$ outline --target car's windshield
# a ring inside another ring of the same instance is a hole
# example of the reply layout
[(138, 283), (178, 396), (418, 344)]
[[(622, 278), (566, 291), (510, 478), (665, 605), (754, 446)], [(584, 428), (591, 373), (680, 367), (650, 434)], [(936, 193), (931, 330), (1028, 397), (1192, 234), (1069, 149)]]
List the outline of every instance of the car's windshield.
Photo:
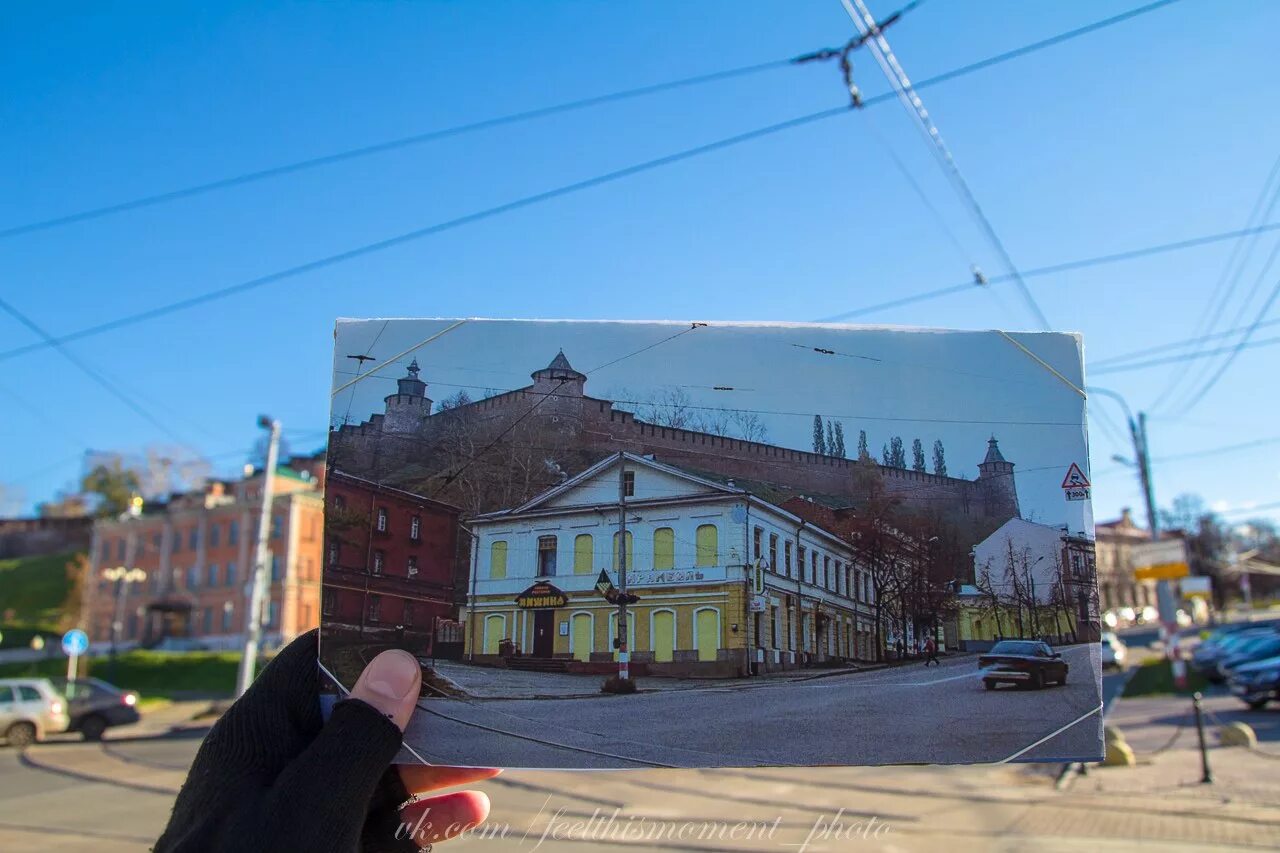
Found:
[(1261, 636), (1252, 636), (1236, 646), (1231, 651), (1241, 653), (1250, 653), (1270, 646), (1276, 642), (1276, 636), (1272, 635), (1263, 635)]
[(998, 654), (1028, 656), (1034, 656), (1041, 653), (1043, 648), (1041, 644), (1035, 642), (1025, 641), (1001, 641), (994, 646), (991, 651), (992, 654)]

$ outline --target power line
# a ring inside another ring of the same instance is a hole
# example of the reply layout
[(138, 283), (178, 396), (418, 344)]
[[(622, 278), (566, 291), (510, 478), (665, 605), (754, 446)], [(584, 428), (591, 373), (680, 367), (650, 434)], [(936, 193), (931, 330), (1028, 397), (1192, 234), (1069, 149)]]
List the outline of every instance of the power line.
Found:
[(791, 65), (794, 59), (781, 59), (644, 86), (489, 118), (456, 126), (420, 133), (181, 188), (0, 230), (0, 240), (135, 210), (295, 173), (475, 132), (651, 94), (748, 75)]
[[(1193, 248), (1239, 237), (1243, 235), (1280, 230), (1280, 223), (1270, 223), (1251, 228), (1228, 231), (1113, 253), (1061, 262), (1041, 267), (1022, 270), (1023, 279), (1050, 275), (1085, 268), (1137, 259), (1144, 257)], [(836, 322), (961, 292), (970, 290), (975, 286), (972, 280), (820, 318), (814, 322)], [(1012, 280), (1012, 275), (997, 275), (988, 278), (988, 284), (994, 285)], [(1, 359), (9, 353), (0, 353)]]
[[(805, 115), (699, 146), (602, 175), (513, 201), (263, 276), (81, 329), (56, 338), (58, 343), (65, 343), (153, 319), (340, 263), (511, 211), (773, 134), (847, 113), (846, 106)], [(1178, 0), (1161, 0), (1141, 7), (947, 71), (915, 83), (916, 90), (940, 84), (1065, 42), (1169, 5)], [(0, 352), (0, 361), (50, 346), (48, 342), (39, 342)], [(895, 98), (892, 91), (865, 99), (864, 108)]]
[(1227, 353), (1234, 355), (1242, 350), (1274, 345), (1280, 342), (1280, 336), (1243, 344), (1196, 351), (1143, 361), (1093, 368), (1090, 372), (1095, 375), (1139, 370), (1164, 365), (1208, 358)]
[[(1191, 346), (1210, 341), (1230, 337), (1246, 330), (1248, 326), (1242, 326), (1216, 333), (1145, 348), (1091, 362), (1092, 366), (1096, 368), (1110, 365), (1119, 362), (1127, 362), (1139, 357)], [(1280, 324), (1280, 318), (1261, 323), (1258, 328), (1265, 328)]]
[[(1180, 409), (1184, 412), (1190, 411), (1199, 404), (1230, 367), (1243, 349), (1248, 345), (1254, 333), (1261, 324), (1263, 318), (1271, 309), (1280, 293), (1280, 280), (1278, 280), (1258, 312), (1256, 319), (1246, 330), (1243, 336), (1230, 351), (1225, 359), (1218, 368), (1194, 394), (1191, 400)], [(1277, 243), (1277, 250), (1280, 250), (1280, 243)], [(1277, 254), (1273, 252), (1272, 261)]]
[(44, 340), (46, 344), (53, 347), (68, 361), (93, 381), (134, 412), (183, 446), (191, 449), (184, 440), (171, 429), (113, 383), (65, 347), (40, 326), (4, 299), (0, 298), (0, 308), (24, 326)]
[(878, 25), (862, 0), (840, 0), (843, 6), (863, 37), (904, 106), (922, 132), (934, 155), (987, 238), (997, 252), (1036, 320), (1046, 330), (1052, 327), (1019, 272), (1008, 251), (959, 168), (958, 164)]

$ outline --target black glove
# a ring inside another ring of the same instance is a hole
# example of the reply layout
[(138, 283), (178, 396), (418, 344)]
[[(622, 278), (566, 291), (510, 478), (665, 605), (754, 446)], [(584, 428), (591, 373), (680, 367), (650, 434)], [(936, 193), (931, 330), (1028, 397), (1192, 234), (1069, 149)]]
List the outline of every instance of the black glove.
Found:
[(487, 778), (498, 771), (427, 767), (403, 768), (403, 774), (390, 766), (402, 743), (402, 730), (417, 699), (420, 681), (417, 662), (405, 652), (386, 652), (374, 659), (352, 691), (353, 697), (337, 703), (327, 724), (322, 720), (319, 701), (320, 676), (317, 664), (317, 631), (304, 634), (283, 650), (212, 728), (200, 748), (155, 851), (303, 851), (307, 853), (420, 850), (403, 824), (423, 826), (419, 818), (431, 803), (440, 829), (418, 835), (422, 846), (450, 835), (438, 821), (451, 818), (474, 825), (487, 815), (488, 803), (483, 794), (464, 792), (420, 801), (400, 815), (399, 808), (411, 798), (405, 780), (416, 789), (442, 787)]

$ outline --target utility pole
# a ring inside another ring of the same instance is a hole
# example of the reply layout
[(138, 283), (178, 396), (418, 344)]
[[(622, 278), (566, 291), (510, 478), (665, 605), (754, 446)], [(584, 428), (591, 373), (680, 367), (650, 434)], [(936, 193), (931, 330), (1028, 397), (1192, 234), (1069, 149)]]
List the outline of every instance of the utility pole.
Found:
[(258, 425), (270, 432), (264, 477), (253, 574), (249, 607), (246, 612), (246, 638), (238, 673), (236, 695), (243, 695), (252, 683), (261, 639), (262, 610), (267, 593), (267, 568), (269, 560), (269, 542), (271, 530), (274, 473), (276, 468), (281, 427), (279, 421), (263, 415), (258, 418)]
[(619, 569), (618, 639), (619, 657), (619, 679), (629, 681), (629, 658), (627, 622), (627, 554), (625, 453), (620, 451), (618, 455), (619, 465), (619, 518), (618, 541)]

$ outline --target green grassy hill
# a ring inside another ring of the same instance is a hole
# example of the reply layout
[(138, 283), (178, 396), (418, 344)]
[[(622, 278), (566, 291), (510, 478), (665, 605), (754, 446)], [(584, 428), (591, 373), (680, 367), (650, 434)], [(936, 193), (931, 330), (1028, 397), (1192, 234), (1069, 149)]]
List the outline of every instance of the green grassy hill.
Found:
[(57, 554), (0, 560), (0, 628), (4, 633), (3, 646), (25, 645), (29, 642), (34, 629), (56, 633), (69, 587), (65, 566), (75, 558), (76, 551)]

